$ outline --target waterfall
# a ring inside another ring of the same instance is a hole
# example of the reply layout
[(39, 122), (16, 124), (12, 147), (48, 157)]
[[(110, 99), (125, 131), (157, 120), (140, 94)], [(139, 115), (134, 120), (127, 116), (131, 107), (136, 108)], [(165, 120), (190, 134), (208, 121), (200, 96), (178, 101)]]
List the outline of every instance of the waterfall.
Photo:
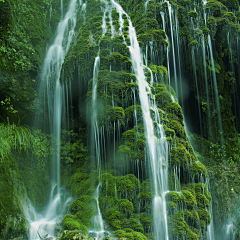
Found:
[(213, 54), (211, 39), (210, 35), (208, 33), (208, 43), (210, 55), (212, 70), (213, 83), (214, 89), (215, 99), (216, 109), (217, 107), (218, 122), (220, 133), (220, 138), (221, 144), (222, 146), (224, 142), (223, 137), (223, 133), (222, 122), (220, 106), (219, 99), (218, 90), (216, 74), (215, 67), (214, 59)]
[[(148, 148), (148, 154), (149, 160), (151, 164), (151, 169), (150, 171), (152, 175), (155, 195), (153, 202), (154, 224), (154, 230), (156, 239), (159, 240), (163, 237), (168, 240), (167, 214), (166, 209), (165, 193), (167, 192), (167, 178), (168, 174), (167, 167), (167, 142), (164, 136), (163, 128), (160, 121), (157, 108), (155, 104), (151, 104), (148, 95), (151, 91), (149, 86), (145, 78), (142, 61), (143, 61), (140, 50), (135, 31), (130, 20), (129, 19), (130, 24), (129, 28), (130, 46), (131, 59), (133, 63), (133, 71), (136, 75), (139, 86), (139, 96), (141, 103), (142, 110), (144, 122), (144, 127), (147, 140)], [(157, 140), (154, 133), (153, 120), (157, 122), (157, 125), (159, 129), (159, 134)], [(150, 113), (150, 109), (154, 110), (155, 119), (152, 119)], [(161, 211), (164, 217), (161, 217)]]
[[(66, 206), (72, 201), (71, 198), (64, 199), (64, 192), (61, 188), (60, 179), (60, 146), (62, 122), (63, 112), (69, 112), (65, 109), (64, 102), (66, 98), (65, 94), (66, 90), (64, 85), (60, 83), (60, 75), (63, 62), (73, 37), (76, 23), (76, 10), (77, 0), (71, 0), (69, 4), (68, 10), (57, 26), (56, 36), (54, 41), (48, 50), (44, 62), (42, 76), (42, 80), (40, 92), (43, 92), (47, 99), (47, 106), (49, 118), (47, 125), (49, 125), (52, 136), (52, 148), (54, 152), (52, 156), (52, 170), (50, 179), (51, 183), (51, 191), (49, 197), (49, 203), (45, 211), (38, 213), (35, 211), (34, 207), (25, 206), (25, 215), (30, 224), (29, 236), (29, 240), (43, 239), (41, 237), (51, 237), (52, 239), (56, 239), (55, 230), (55, 225), (60, 222), (65, 210)], [(62, 0), (61, 2), (61, 13), (63, 13)]]

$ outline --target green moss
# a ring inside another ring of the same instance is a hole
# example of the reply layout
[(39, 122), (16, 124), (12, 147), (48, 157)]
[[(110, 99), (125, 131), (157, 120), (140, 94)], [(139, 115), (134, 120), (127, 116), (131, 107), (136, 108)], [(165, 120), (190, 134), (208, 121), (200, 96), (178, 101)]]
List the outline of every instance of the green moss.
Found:
[(133, 212), (133, 206), (132, 202), (128, 201), (130, 200), (125, 199), (121, 199), (119, 205), (119, 209), (122, 211), (120, 212), (132, 214)]
[(165, 129), (165, 133), (167, 137), (171, 136), (172, 138), (175, 134), (175, 131), (173, 130), (174, 129), (169, 128)]
[(234, 23), (237, 23), (237, 19), (238, 20), (236, 16), (235, 17), (234, 13), (230, 12), (228, 12), (224, 14), (223, 17), (224, 18), (225, 18)]
[(133, 126), (135, 122), (143, 124), (141, 123), (143, 123), (142, 120), (143, 122), (142, 115), (142, 109), (140, 105), (131, 105), (133, 106), (129, 106), (126, 110), (125, 108), (125, 118), (126, 118), (128, 122), (132, 123)]
[(130, 157), (130, 160), (134, 161), (136, 160), (145, 161), (145, 155), (144, 151), (146, 143), (145, 134), (138, 131), (141, 129), (141, 125), (138, 125), (138, 127), (136, 127), (123, 133), (122, 136), (122, 145), (119, 146), (119, 153), (124, 155)]
[(169, 212), (172, 212), (177, 208), (177, 204), (175, 202), (171, 201), (167, 201), (167, 208)]
[(189, 46), (194, 47), (194, 46), (198, 47), (199, 45), (199, 43), (198, 42), (194, 40), (195, 41), (191, 41), (189, 45)]
[(116, 182), (115, 178), (112, 174), (108, 173), (103, 173), (101, 176), (101, 194), (107, 196), (115, 196), (115, 182)]
[[(209, 210), (210, 206), (209, 201), (205, 195), (204, 194), (196, 193), (196, 195), (197, 203), (198, 207), (203, 209), (208, 208)], [(201, 219), (201, 216), (200, 217)]]
[(145, 48), (145, 46), (149, 44), (150, 40), (151, 41), (153, 42), (155, 47), (166, 46), (170, 45), (169, 44), (166, 40), (166, 35), (165, 31), (161, 30), (149, 30), (144, 33), (138, 35), (139, 44), (144, 48)]
[(109, 64), (111, 64), (111, 67), (113, 71), (117, 71), (121, 70), (126, 69), (130, 71), (131, 65), (132, 67), (132, 63), (131, 61), (128, 57), (124, 56), (118, 52), (113, 52), (108, 58)]
[(196, 207), (197, 203), (195, 196), (192, 194), (192, 192), (186, 190), (182, 190), (182, 192), (186, 199), (185, 203), (186, 203), (187, 208), (190, 208), (191, 209)]
[(181, 213), (178, 212), (168, 217), (168, 224), (169, 230), (171, 234), (172, 235), (177, 237), (177, 236), (179, 237), (187, 235), (187, 231), (189, 227), (188, 226), (186, 222), (185, 222)]
[(219, 17), (225, 13), (226, 11), (227, 13), (227, 7), (220, 2), (219, 2), (215, 0), (212, 0), (208, 1), (206, 9), (210, 9), (211, 13), (214, 17)]
[(121, 126), (125, 125), (124, 119), (125, 117), (124, 111), (122, 107), (114, 107), (107, 105), (104, 110), (103, 115), (101, 113), (99, 116), (99, 123), (101, 127), (101, 125), (105, 125), (107, 128), (111, 123), (112, 127), (114, 127), (114, 122), (117, 127), (118, 123)]
[(69, 218), (64, 219), (63, 228), (65, 230), (79, 230), (80, 228), (80, 223), (73, 219), (69, 217)]
[(198, 13), (195, 11), (190, 11), (187, 15), (192, 18), (194, 19), (198, 17)]
[(198, 160), (194, 162), (193, 162), (191, 166), (191, 170), (192, 170), (194, 174), (198, 174), (202, 175), (201, 174), (205, 175), (207, 174), (207, 170), (205, 166), (199, 161)]
[(158, 93), (155, 96), (156, 102), (157, 100), (160, 107), (161, 108), (165, 109), (172, 101), (172, 99), (168, 91), (162, 91)]
[(210, 31), (209, 28), (203, 28), (202, 30), (203, 34), (207, 35)]
[(204, 224), (210, 224), (211, 218), (210, 220), (210, 215), (207, 210), (203, 209), (199, 209), (201, 210), (198, 210), (198, 214), (200, 219), (206, 223)]
[[(76, 215), (77, 222), (78, 221), (81, 225), (81, 226), (83, 225), (88, 228), (90, 227), (91, 223), (91, 218), (97, 214), (97, 208), (96, 199), (91, 196), (85, 195), (84, 195), (74, 200), (74, 201), (70, 206), (70, 210), (72, 214)], [(66, 218), (65, 221), (68, 221), (69, 218)]]
[(167, 107), (166, 110), (166, 111), (172, 114), (173, 114), (173, 119), (174, 117), (174, 116), (182, 122), (184, 117), (183, 116), (182, 110), (181, 106), (177, 103), (175, 102), (170, 103)]
[(66, 230), (64, 231), (63, 231), (59, 239), (60, 240), (67, 240), (74, 239), (79, 240), (83, 239), (88, 240), (94, 240), (94, 238), (90, 237), (86, 234), (87, 233), (79, 230)]
[(180, 145), (176, 147), (173, 147), (171, 152), (170, 159), (171, 164), (173, 164), (180, 163), (184, 168), (188, 168), (188, 167), (190, 164), (191, 160), (191, 156), (189, 152), (187, 150), (183, 145)]
[(121, 239), (125, 239), (126, 237), (126, 239), (137, 240), (147, 240), (146, 235), (145, 237), (142, 233), (136, 232), (129, 228), (122, 230), (114, 231), (115, 236)]

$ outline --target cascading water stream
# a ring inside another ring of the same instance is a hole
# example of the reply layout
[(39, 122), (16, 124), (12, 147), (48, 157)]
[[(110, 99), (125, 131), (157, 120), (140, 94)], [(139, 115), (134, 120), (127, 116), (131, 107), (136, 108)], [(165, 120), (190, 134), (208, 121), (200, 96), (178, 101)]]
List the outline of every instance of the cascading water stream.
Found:
[[(99, 181), (99, 183), (94, 194), (94, 199), (96, 199), (97, 215), (95, 215), (92, 219), (92, 225), (89, 231), (94, 237), (96, 239), (103, 239), (106, 231), (104, 229), (104, 224), (101, 212), (99, 205), (99, 188), (101, 185), (101, 180), (102, 168), (101, 164), (102, 162), (102, 158), (101, 143), (100, 143), (102, 139), (101, 138), (102, 134), (98, 126), (97, 113), (98, 115), (97, 100), (97, 92), (98, 76), (100, 65), (100, 58), (98, 55), (95, 59), (93, 72), (92, 93), (92, 99), (91, 114), (92, 118), (91, 131), (91, 137), (92, 155), (96, 157), (97, 165), (97, 170)], [(94, 161), (93, 159), (93, 163), (95, 166)]]
[(207, 106), (208, 106), (207, 108), (208, 127), (209, 131), (208, 133), (209, 137), (211, 136), (210, 132), (211, 126), (210, 107), (209, 106), (210, 106), (209, 93), (208, 82), (207, 77), (208, 79), (207, 72), (206, 60), (206, 56), (205, 51), (206, 53), (205, 47), (205, 43), (204, 36), (202, 36), (202, 46), (203, 62), (204, 72), (205, 88), (206, 92)]
[[(61, 219), (68, 204), (72, 201), (70, 197), (64, 200), (63, 188), (62, 190), (60, 186), (60, 148), (61, 126), (63, 111), (69, 112), (64, 109), (65, 89), (64, 85), (60, 83), (60, 75), (65, 56), (68, 50), (74, 34), (74, 30), (76, 23), (76, 12), (77, 0), (71, 0), (67, 11), (64, 17), (62, 16), (57, 28), (55, 40), (48, 50), (44, 62), (40, 92), (43, 92), (47, 99), (47, 104), (49, 116), (49, 121), (50, 131), (52, 135), (52, 146), (53, 150), (52, 163), (52, 171), (50, 179), (51, 181), (51, 190), (49, 198), (49, 203), (45, 211), (38, 213), (35, 211), (34, 207), (25, 206), (25, 215), (30, 224), (29, 236), (29, 240), (35, 240), (42, 239), (44, 235), (52, 239), (56, 239), (55, 226)], [(62, 4), (61, 0), (61, 13), (63, 13)]]
[[(165, 160), (167, 160), (167, 142), (165, 138), (162, 126), (159, 119), (152, 119), (150, 112), (151, 107), (155, 114), (155, 118), (159, 118), (158, 110), (155, 104), (151, 104), (149, 100), (148, 93), (150, 96), (151, 91), (149, 86), (145, 78), (143, 69), (142, 58), (134, 27), (133, 27), (129, 18), (129, 29), (130, 47), (131, 59), (133, 63), (133, 71), (136, 75), (139, 86), (139, 96), (141, 104), (144, 122), (145, 132), (148, 144), (148, 148), (149, 160), (151, 164), (151, 173), (153, 177), (154, 190), (155, 194), (153, 202), (154, 224), (154, 230), (156, 239), (160, 239), (163, 237), (168, 240), (167, 214), (166, 210), (165, 193), (167, 190), (167, 168)], [(157, 122), (159, 129), (160, 133), (157, 139), (154, 133), (153, 120)], [(161, 212), (163, 213), (163, 217), (161, 217)]]
[(210, 35), (208, 33), (208, 43), (210, 55), (211, 63), (213, 71), (212, 70), (213, 82), (215, 98), (215, 102), (217, 110), (218, 120), (219, 127), (220, 133), (220, 135), (221, 145), (223, 145), (223, 133), (222, 122), (220, 106), (219, 99), (218, 91), (217, 80), (216, 76), (215, 65), (213, 55), (211, 39)]
[[(133, 26), (130, 18), (126, 12), (122, 8), (118, 3), (113, 0), (110, 0), (111, 8), (115, 8), (119, 14), (119, 18), (121, 19), (122, 15), (126, 15), (127, 19), (129, 22), (129, 33), (130, 45), (129, 47), (132, 64), (132, 69), (133, 73), (137, 76), (137, 80), (139, 87), (139, 96), (141, 104), (143, 117), (144, 121), (144, 126), (147, 142), (147, 156), (151, 165), (150, 174), (152, 177), (153, 186), (154, 190), (153, 209), (154, 217), (154, 232), (156, 240), (165, 239), (169, 239), (168, 235), (167, 216), (166, 206), (165, 195), (168, 189), (167, 183), (168, 179), (168, 169), (167, 165), (168, 157), (168, 144), (164, 132), (163, 127), (160, 122), (159, 113), (155, 103), (154, 99), (148, 99), (151, 94), (151, 89), (146, 80), (144, 73), (143, 57), (142, 57), (135, 30)], [(157, 125), (157, 132), (154, 131), (153, 120)], [(154, 114), (151, 116), (150, 112), (151, 110)], [(153, 82), (153, 79), (150, 80)]]

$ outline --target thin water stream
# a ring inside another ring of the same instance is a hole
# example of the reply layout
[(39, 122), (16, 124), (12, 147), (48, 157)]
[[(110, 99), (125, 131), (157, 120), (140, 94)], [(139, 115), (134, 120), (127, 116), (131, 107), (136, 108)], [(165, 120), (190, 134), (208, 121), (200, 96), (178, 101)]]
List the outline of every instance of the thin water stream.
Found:
[(61, 188), (60, 179), (60, 151), (61, 125), (63, 112), (68, 112), (68, 109), (65, 109), (64, 102), (66, 98), (65, 93), (65, 85), (61, 85), (59, 80), (62, 66), (65, 57), (68, 50), (74, 34), (74, 30), (76, 23), (76, 7), (79, 1), (75, 0), (71, 0), (67, 12), (63, 18), (63, 5), (61, 0), (61, 19), (57, 27), (55, 40), (48, 50), (44, 61), (41, 86), (40, 92), (43, 92), (47, 99), (47, 103), (46, 105), (49, 116), (49, 120), (46, 124), (50, 126), (50, 132), (52, 135), (52, 148), (54, 153), (52, 157), (52, 170), (50, 178), (51, 184), (51, 191), (49, 195), (49, 200), (48, 205), (44, 211), (37, 212), (31, 204), (24, 207), (26, 218), (30, 222), (29, 240), (36, 240), (45, 238), (56, 239), (56, 228), (57, 223), (61, 221), (67, 205), (72, 201), (72, 197), (67, 197), (66, 192)]

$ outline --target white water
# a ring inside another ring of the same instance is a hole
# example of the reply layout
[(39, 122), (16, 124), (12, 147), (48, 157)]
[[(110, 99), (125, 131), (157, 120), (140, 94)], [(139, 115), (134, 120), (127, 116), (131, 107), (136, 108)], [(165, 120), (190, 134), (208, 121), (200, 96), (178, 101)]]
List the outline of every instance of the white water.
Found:
[[(142, 110), (144, 122), (144, 127), (147, 140), (148, 153), (148, 157), (151, 164), (151, 172), (153, 181), (154, 189), (155, 194), (153, 202), (154, 226), (154, 231), (156, 239), (159, 240), (163, 238), (168, 239), (167, 214), (166, 209), (165, 192), (167, 192), (167, 178), (168, 180), (167, 161), (168, 145), (164, 133), (163, 128), (160, 122), (158, 111), (154, 101), (152, 103), (148, 96), (151, 95), (151, 91), (150, 87), (146, 81), (143, 69), (143, 59), (140, 50), (135, 31), (129, 18), (129, 31), (130, 45), (129, 47), (131, 55), (131, 59), (133, 64), (133, 71), (136, 75), (139, 86), (139, 96), (141, 103)], [(158, 131), (157, 136), (155, 136), (153, 124), (153, 121), (157, 122), (158, 126)], [(154, 111), (155, 119), (151, 119), (150, 109)]]
[[(167, 192), (168, 166), (167, 168), (168, 152), (168, 145), (165, 136), (164, 132), (163, 127), (160, 122), (158, 110), (154, 100), (148, 97), (152, 95), (151, 93), (151, 89), (146, 80), (144, 73), (143, 57), (142, 57), (135, 30), (133, 26), (130, 18), (127, 14), (118, 3), (113, 0), (111, 0), (108, 4), (110, 4), (110, 8), (107, 4), (108, 9), (116, 9), (119, 14), (120, 21), (122, 19), (122, 15), (126, 15), (129, 22), (129, 34), (130, 44), (129, 48), (131, 56), (131, 60), (133, 64), (132, 69), (133, 73), (137, 76), (137, 80), (139, 87), (139, 94), (143, 115), (146, 138), (147, 138), (147, 156), (151, 164), (150, 175), (152, 178), (154, 190), (153, 208), (154, 218), (154, 232), (156, 240), (164, 239), (168, 239), (167, 214), (166, 208), (165, 193)], [(157, 123), (157, 132), (154, 132), (153, 120)], [(154, 113), (151, 117), (150, 108)], [(153, 83), (153, 79), (151, 79), (151, 83)], [(106, 5), (106, 1), (103, 1)], [(102, 25), (105, 26), (105, 23)]]
[[(101, 212), (99, 205), (99, 188), (101, 184), (102, 183), (99, 183), (94, 194), (94, 198), (96, 199), (97, 211), (97, 215), (94, 216), (91, 221), (91, 225), (92, 225), (88, 232), (92, 234), (93, 234), (94, 239), (99, 240), (105, 239), (105, 234), (108, 233), (108, 232), (104, 230), (104, 224)], [(108, 235), (110, 235), (109, 233)]]
[[(65, 97), (64, 93), (65, 93), (64, 85), (61, 85), (59, 80), (62, 66), (66, 54), (68, 50), (74, 34), (74, 30), (76, 23), (76, 10), (77, 0), (71, 0), (69, 4), (68, 10), (64, 17), (62, 16), (57, 28), (56, 38), (48, 50), (44, 62), (42, 77), (42, 85), (41, 83), (42, 90), (47, 98), (47, 104), (49, 115), (49, 124), (51, 133), (53, 137), (52, 142), (53, 153), (52, 160), (52, 170), (50, 178), (51, 184), (51, 191), (49, 197), (49, 203), (45, 210), (39, 213), (36, 212), (33, 206), (24, 206), (25, 215), (30, 224), (29, 236), (29, 240), (37, 240), (46, 237), (51, 237), (52, 239), (56, 239), (56, 224), (61, 221), (66, 207), (72, 200), (71, 198), (66, 198), (64, 193), (60, 186), (60, 147), (61, 129), (62, 113), (64, 109), (63, 105)], [(62, 4), (61, 0), (61, 13), (63, 13)]]
[(218, 120), (219, 128), (221, 136), (220, 135), (221, 142), (221, 146), (223, 143), (223, 133), (222, 122), (220, 106), (219, 99), (218, 90), (216, 74), (215, 67), (214, 59), (213, 54), (211, 39), (210, 35), (208, 33), (208, 43), (210, 55), (211, 63), (213, 71), (212, 70), (213, 82), (215, 97), (215, 102), (217, 110)]

